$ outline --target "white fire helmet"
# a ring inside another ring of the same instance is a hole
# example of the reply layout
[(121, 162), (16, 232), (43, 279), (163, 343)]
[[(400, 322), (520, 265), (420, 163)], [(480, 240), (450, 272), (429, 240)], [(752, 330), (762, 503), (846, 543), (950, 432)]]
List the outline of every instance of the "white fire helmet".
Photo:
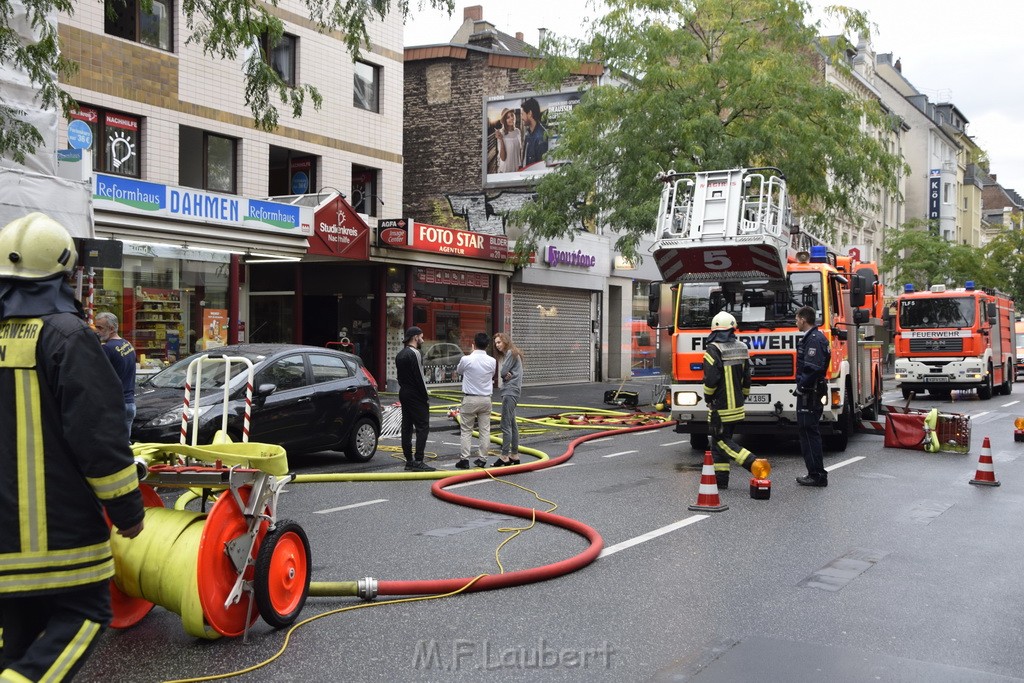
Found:
[(736, 328), (737, 324), (735, 317), (731, 314), (725, 311), (722, 311), (715, 315), (710, 326), (712, 331), (721, 330), (727, 330)]

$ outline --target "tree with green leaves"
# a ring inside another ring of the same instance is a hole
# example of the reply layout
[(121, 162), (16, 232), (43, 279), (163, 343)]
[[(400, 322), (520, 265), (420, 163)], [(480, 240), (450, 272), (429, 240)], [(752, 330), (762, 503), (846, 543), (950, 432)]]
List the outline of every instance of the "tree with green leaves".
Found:
[[(234, 60), (244, 55), (245, 98), (257, 128), (271, 132), (278, 124), (278, 114), (273, 102), (275, 94), (295, 117), (300, 117), (307, 95), (315, 108), (321, 106), (322, 96), (313, 84), (289, 87), (274, 70), (260, 47), (264, 38), (269, 45), (275, 45), (283, 36), (284, 24), (271, 12), (278, 0), (183, 0), (181, 6), (182, 22), (190, 32), (186, 42), (200, 45), (207, 57)], [(37, 104), (44, 109), (58, 109), (66, 116), (78, 106), (73, 98), (61, 88), (61, 81), (76, 73), (76, 64), (61, 56), (55, 15), (73, 16), (75, 0), (22, 0), (27, 23), (35, 33), (35, 40), (28, 41), (19, 32), (19, 9), (8, 0), (0, 0), (0, 61), (26, 74), (38, 91)], [(397, 11), (405, 19), (410, 9), (410, 0), (304, 0), (308, 15), (322, 33), (340, 32), (350, 54), (357, 59), (362, 47), (369, 45), (367, 23)], [(39, 131), (23, 119), (25, 112), (10, 104), (0, 95), (0, 156), (7, 156), (20, 163), (44, 141)], [(454, 11), (454, 0), (419, 0), (419, 7), (428, 6)], [(108, 0), (108, 11), (116, 11), (126, 0)], [(152, 0), (142, 0), (143, 10), (152, 10)]]
[[(852, 214), (864, 207), (865, 188), (883, 188), (894, 194), (903, 163), (869, 129), (886, 130), (890, 123), (876, 102), (863, 100), (824, 82), (821, 60), (830, 60), (833, 68), (847, 72), (845, 39), (820, 41), (818, 23), (808, 23), (809, 4), (794, 0), (608, 0), (609, 12), (589, 25), (589, 38), (581, 41), (552, 40), (541, 45), (543, 61), (529, 76), (539, 89), (556, 90), (578, 60), (601, 62), (618, 82), (590, 88), (571, 114), (559, 119), (556, 159), (564, 163), (537, 183), (537, 201), (525, 205), (514, 218), (525, 227), (516, 249), (522, 254), (534, 249), (540, 238), (572, 235), (577, 227), (595, 219), (620, 235), (615, 247), (623, 256), (636, 260), (640, 237), (653, 231), (660, 187), (655, 174), (672, 169), (678, 172), (775, 165), (785, 173), (794, 204), (817, 225), (828, 226), (832, 217)], [(837, 8), (846, 34), (869, 33), (867, 18), (862, 12)]]
[(946, 284), (949, 276), (950, 244), (939, 236), (937, 223), (918, 219), (914, 219), (888, 233), (881, 256), (881, 262), (888, 275), (886, 282), (902, 291), (904, 284), (913, 284), (916, 290), (924, 290), (935, 284)]

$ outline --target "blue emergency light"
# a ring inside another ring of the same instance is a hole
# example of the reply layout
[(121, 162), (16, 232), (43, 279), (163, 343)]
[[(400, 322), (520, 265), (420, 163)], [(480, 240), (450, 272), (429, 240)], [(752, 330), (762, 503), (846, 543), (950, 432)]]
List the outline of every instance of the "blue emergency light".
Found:
[(911, 283), (906, 283), (904, 286), (904, 292), (907, 293), (913, 293), (914, 291), (914, 285)]
[(975, 282), (973, 281), (966, 281), (964, 286), (967, 291), (971, 291), (975, 290)]
[(816, 263), (823, 263), (827, 262), (827, 250), (825, 246), (817, 245), (810, 248), (810, 261)]

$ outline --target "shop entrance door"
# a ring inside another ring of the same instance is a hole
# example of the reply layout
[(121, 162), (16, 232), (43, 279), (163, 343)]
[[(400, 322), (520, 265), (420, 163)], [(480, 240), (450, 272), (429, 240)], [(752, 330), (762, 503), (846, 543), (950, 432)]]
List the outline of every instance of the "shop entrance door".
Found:
[(252, 292), (249, 297), (250, 319), (248, 326), (247, 341), (251, 343), (292, 343), (294, 339), (294, 293), (264, 293)]

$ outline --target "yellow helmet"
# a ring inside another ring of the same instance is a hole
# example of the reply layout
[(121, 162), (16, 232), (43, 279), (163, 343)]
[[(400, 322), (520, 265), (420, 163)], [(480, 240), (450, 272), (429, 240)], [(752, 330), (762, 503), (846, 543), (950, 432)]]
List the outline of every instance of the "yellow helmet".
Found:
[(72, 270), (77, 262), (77, 254), (72, 237), (64, 227), (50, 217), (38, 212), (33, 212), (8, 224), (0, 230), (0, 278), (27, 280), (44, 280)]
[(737, 325), (735, 317), (731, 314), (725, 311), (721, 311), (712, 318), (711, 329), (712, 331), (719, 330), (725, 330), (734, 329)]

